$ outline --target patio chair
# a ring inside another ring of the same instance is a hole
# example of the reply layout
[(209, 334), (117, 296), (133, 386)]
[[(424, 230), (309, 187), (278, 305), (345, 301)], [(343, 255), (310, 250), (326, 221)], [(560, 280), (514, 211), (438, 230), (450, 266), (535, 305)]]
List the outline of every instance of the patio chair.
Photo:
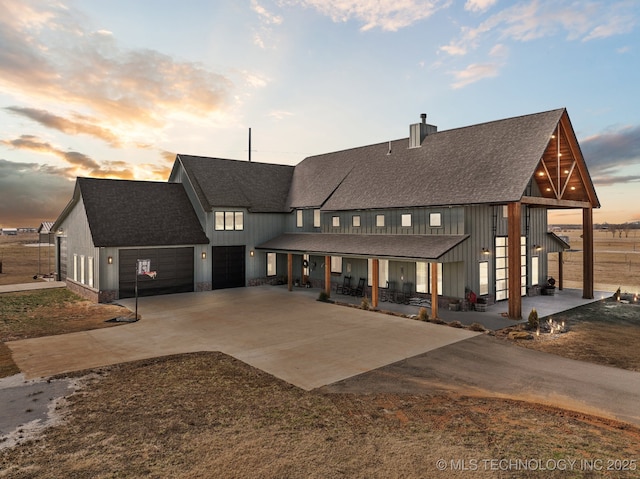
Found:
[(398, 291), (397, 300), (397, 302), (400, 303), (409, 304), (410, 299), (413, 293), (412, 288), (413, 290), (413, 283), (408, 282), (403, 284), (402, 289), (399, 293)]
[(395, 301), (396, 290), (395, 281), (386, 281), (386, 288), (380, 288), (380, 300), (383, 302), (391, 301)]
[(351, 295), (360, 297), (364, 295), (364, 290), (366, 278), (360, 278), (358, 282), (358, 283), (357, 287), (351, 290)]
[(336, 293), (345, 294), (351, 294), (351, 277), (349, 276), (345, 276), (343, 280), (343, 284), (342, 285), (338, 284), (336, 287)]

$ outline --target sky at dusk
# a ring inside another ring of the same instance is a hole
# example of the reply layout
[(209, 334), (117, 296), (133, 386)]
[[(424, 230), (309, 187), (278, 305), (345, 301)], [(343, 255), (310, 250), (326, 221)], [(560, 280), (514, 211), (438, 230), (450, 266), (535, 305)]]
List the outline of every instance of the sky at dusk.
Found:
[[(594, 222), (621, 223), (640, 219), (640, 2), (636, 0), (184, 0), (55, 0), (0, 0), (0, 227), (38, 226), (41, 222), (55, 220), (71, 197), (76, 176), (166, 181), (176, 153), (238, 159), (248, 157), (248, 128), (252, 129), (252, 160), (295, 165), (308, 156), (407, 137), (410, 123), (418, 123), (423, 112), (439, 131), (566, 106), (603, 208), (594, 212)], [(581, 210), (568, 210), (550, 214), (551, 223), (581, 223)]]

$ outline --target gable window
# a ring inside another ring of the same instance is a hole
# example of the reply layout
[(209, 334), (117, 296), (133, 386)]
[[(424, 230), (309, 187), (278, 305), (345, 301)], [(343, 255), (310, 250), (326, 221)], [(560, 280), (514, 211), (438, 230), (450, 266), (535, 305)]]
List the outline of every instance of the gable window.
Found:
[(235, 231), (243, 230), (244, 226), (243, 221), (243, 212), (239, 211), (216, 211), (214, 215), (214, 227), (216, 231), (221, 231), (223, 230), (230, 231), (237, 230)]
[(411, 227), (412, 221), (412, 215), (410, 214), (402, 214), (401, 217), (401, 226), (404, 227)]
[(332, 226), (335, 227), (340, 227), (340, 217), (338, 216), (333, 216), (332, 219)]
[[(389, 272), (389, 260), (383, 259), (378, 259), (378, 270), (379, 278), (378, 287), (383, 288), (388, 288)], [(368, 286), (372, 286), (373, 280), (373, 260), (368, 258)]]
[(378, 214), (380, 215), (376, 215), (376, 227), (384, 227), (385, 225), (385, 216), (382, 214)]
[(361, 217), (358, 215), (354, 215), (352, 218), (352, 226), (355, 227), (360, 227), (361, 225)]
[(313, 218), (313, 225), (315, 228), (319, 228), (321, 225), (321, 216), (320, 211), (319, 209), (315, 209), (313, 213), (314, 213)]
[(296, 211), (296, 227), (301, 228), (303, 227), (303, 210), (300, 209)]
[(267, 253), (267, 276), (275, 276), (276, 274), (276, 267), (277, 263), (276, 258), (277, 258), (276, 253)]
[(331, 262), (330, 266), (331, 270), (331, 273), (342, 273), (342, 257), (338, 256), (331, 256)]
[(429, 223), (430, 227), (441, 227), (442, 225), (442, 220), (441, 213), (430, 213), (429, 218)]

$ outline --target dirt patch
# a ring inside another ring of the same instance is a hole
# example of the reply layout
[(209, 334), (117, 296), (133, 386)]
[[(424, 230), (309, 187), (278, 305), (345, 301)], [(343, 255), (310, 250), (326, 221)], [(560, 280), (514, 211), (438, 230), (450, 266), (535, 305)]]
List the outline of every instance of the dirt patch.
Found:
[[(637, 468), (608, 475), (585, 471), (583, 461), (627, 461), (625, 467), (633, 468), (640, 449), (640, 430), (620, 423), (516, 401), (468, 397), (442, 393), (425, 395), (395, 394), (358, 395), (305, 392), (220, 353), (199, 353), (136, 362), (100, 369), (86, 383), (85, 388), (68, 398), (66, 421), (50, 428), (39, 438), (0, 452), (0, 477), (24, 478), (49, 477), (168, 477), (185, 478), (212, 477), (350, 477), (538, 477), (553, 478), (568, 477), (566, 468), (524, 473), (513, 464), (511, 470), (490, 469), (501, 460), (546, 462), (574, 461), (571, 477), (637, 477)], [(468, 467), (475, 463), (477, 470), (461, 470), (464, 460)]]

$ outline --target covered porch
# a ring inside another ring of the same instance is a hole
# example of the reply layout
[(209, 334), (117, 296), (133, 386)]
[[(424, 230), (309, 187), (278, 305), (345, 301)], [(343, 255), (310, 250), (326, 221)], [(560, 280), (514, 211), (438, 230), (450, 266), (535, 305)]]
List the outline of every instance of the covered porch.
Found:
[[(378, 308), (381, 302), (395, 303), (399, 297), (402, 303), (408, 302), (409, 298), (418, 297), (429, 300), (427, 304), (432, 318), (437, 318), (439, 302), (430, 300), (435, 295), (442, 294), (454, 297), (464, 297), (465, 283), (463, 276), (455, 274), (462, 263), (462, 257), (458, 247), (467, 239), (469, 235), (374, 235), (295, 233), (286, 233), (255, 248), (261, 250), (287, 255), (287, 287), (291, 292), (296, 284), (316, 286), (320, 284), (328, 298), (334, 295), (347, 297), (351, 294), (336, 294), (355, 291), (359, 301), (366, 293), (373, 308)], [(321, 282), (309, 281), (309, 266), (317, 273), (319, 268), (323, 277)], [(443, 289), (443, 271), (452, 273), (447, 288)], [(304, 278), (300, 282), (295, 278)]]

